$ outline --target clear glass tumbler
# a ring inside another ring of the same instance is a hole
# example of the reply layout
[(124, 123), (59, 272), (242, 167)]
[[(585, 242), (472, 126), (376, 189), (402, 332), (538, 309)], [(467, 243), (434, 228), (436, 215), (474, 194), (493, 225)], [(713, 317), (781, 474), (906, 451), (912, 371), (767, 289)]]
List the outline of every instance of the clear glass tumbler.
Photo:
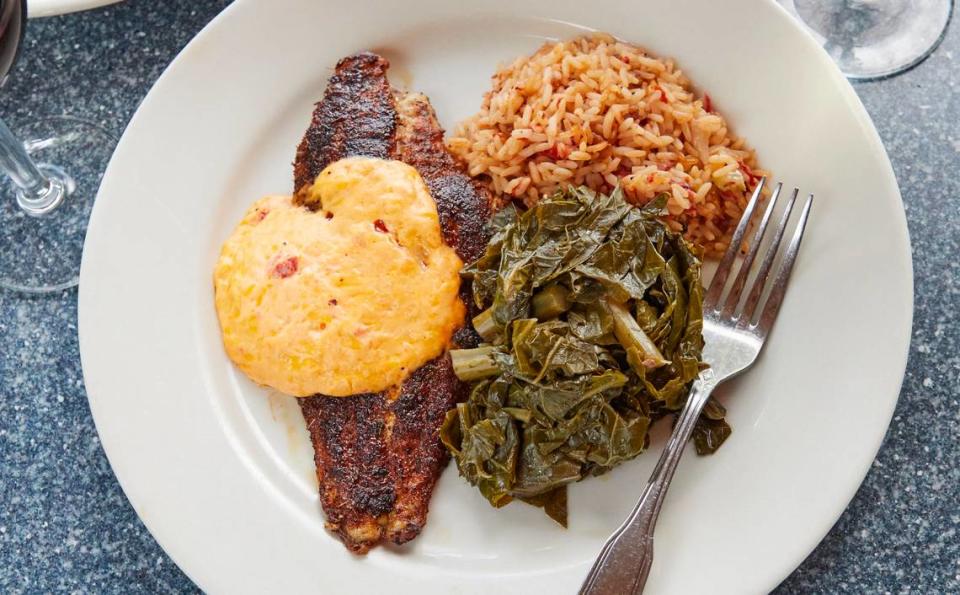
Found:
[(904, 71), (919, 63), (932, 53), (942, 40), (953, 11), (953, 0), (781, 0), (781, 4), (804, 24), (824, 47), (847, 77), (854, 80), (867, 80), (888, 77)]

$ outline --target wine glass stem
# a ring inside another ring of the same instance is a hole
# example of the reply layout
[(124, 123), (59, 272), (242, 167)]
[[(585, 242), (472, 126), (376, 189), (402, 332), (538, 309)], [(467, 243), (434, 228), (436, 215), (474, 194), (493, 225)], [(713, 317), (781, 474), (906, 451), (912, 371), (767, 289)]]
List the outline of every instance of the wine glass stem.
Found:
[(57, 207), (67, 193), (65, 183), (53, 177), (46, 176), (28, 154), (23, 145), (14, 135), (4, 121), (0, 118), (0, 167), (11, 179), (17, 188), (16, 194), (19, 206), (30, 215), (42, 215)]

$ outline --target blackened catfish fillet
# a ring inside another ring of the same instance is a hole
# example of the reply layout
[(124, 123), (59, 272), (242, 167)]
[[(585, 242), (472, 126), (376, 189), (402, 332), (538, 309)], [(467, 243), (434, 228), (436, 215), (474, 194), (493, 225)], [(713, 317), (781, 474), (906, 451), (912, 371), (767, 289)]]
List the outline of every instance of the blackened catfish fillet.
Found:
[[(360, 554), (385, 541), (402, 544), (416, 537), (424, 526), (432, 490), (448, 458), (437, 433), (447, 410), (467, 396), (467, 387), (454, 376), (448, 354), (444, 354), (414, 371), (400, 386), (382, 393), (335, 398), (320, 395), (299, 400), (314, 449), (321, 502), (327, 518), (327, 527), (340, 538), (350, 551)], [(345, 157), (365, 156), (400, 160), (418, 169), (436, 203), (444, 240), (467, 263), (481, 255), (488, 240), (485, 227), (490, 207), (489, 194), (462, 171), (443, 146), (443, 131), (426, 96), (392, 89), (386, 77), (388, 61), (373, 53), (360, 53), (340, 60), (321, 101), (317, 104), (310, 125), (297, 150), (294, 171), (296, 199), (310, 208), (309, 198), (303, 191), (328, 164)], [(468, 326), (455, 332), (453, 344), (465, 347), (474, 346), (479, 340)], [(461, 296), (470, 311), (469, 287), (461, 286)]]

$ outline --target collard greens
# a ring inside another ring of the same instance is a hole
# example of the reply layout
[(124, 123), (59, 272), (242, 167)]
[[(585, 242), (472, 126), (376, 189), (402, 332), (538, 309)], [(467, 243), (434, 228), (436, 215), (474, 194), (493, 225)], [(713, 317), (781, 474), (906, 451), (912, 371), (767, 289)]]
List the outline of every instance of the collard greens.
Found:
[[(683, 407), (690, 384), (701, 368), (702, 293), (700, 260), (695, 249), (657, 220), (666, 202), (663, 196), (638, 209), (625, 202), (619, 189), (608, 195), (595, 194), (586, 188), (572, 188), (541, 201), (536, 207), (521, 213), (511, 205), (497, 214), (492, 223), (496, 231), (483, 256), (463, 269), (463, 276), (472, 280), (473, 299), (484, 312), (474, 319), (474, 327), (487, 343), (475, 349), (452, 351), (457, 376), (474, 383), (468, 400), (447, 413), (440, 437), (455, 459), (460, 472), (497, 508), (517, 499), (542, 507), (554, 519), (566, 526), (566, 485), (604, 472), (645, 450), (651, 423)], [(696, 428), (694, 442), (701, 455), (715, 451), (730, 433), (721, 404), (711, 401)]]

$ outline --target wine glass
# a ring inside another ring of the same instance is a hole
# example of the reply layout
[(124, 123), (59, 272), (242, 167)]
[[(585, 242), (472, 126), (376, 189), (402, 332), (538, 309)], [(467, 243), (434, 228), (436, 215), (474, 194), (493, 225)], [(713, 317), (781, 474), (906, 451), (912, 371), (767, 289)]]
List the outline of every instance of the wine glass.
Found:
[[(32, 122), (18, 129), (19, 139), (0, 118), (0, 171), (7, 174), (8, 180), (0, 179), (0, 287), (31, 293), (42, 293), (62, 290), (77, 285), (86, 226), (99, 183), (99, 178), (116, 143), (113, 137), (98, 125), (70, 116), (55, 116)], [(26, 0), (0, 0), (0, 93), (16, 59), (26, 24)], [(56, 164), (69, 164), (69, 171)]]
[(892, 76), (913, 67), (931, 54), (943, 38), (953, 10), (953, 0), (781, 0), (781, 4), (804, 24), (824, 47), (847, 77), (856, 80), (869, 80)]

